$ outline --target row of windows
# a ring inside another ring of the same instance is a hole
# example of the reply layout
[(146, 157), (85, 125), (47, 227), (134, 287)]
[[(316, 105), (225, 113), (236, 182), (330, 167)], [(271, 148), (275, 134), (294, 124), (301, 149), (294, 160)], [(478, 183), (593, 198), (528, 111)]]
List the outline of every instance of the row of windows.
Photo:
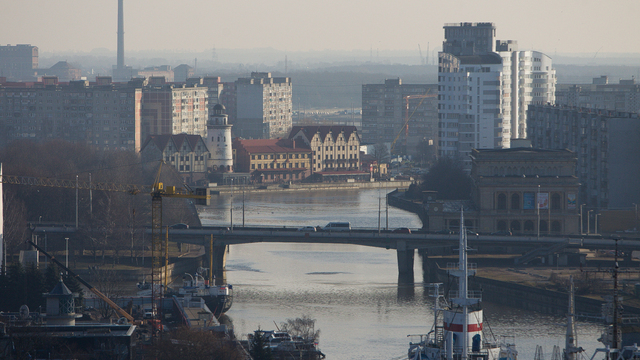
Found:
[[(251, 159), (254, 160), (259, 159), (257, 160), (268, 159), (285, 159), (287, 158), (287, 154), (277, 154), (263, 155), (260, 154), (256, 155), (251, 155)], [(295, 154), (289, 154), (289, 159), (310, 158), (311, 158), (311, 154), (301, 154), (297, 153)]]
[[(287, 168), (287, 164), (285, 163), (282, 164), (282, 168), (280, 163), (275, 163), (275, 168), (273, 163), (268, 164), (264, 164), (264, 168), (262, 163), (258, 163), (257, 165), (257, 169), (269, 169), (267, 168), (274, 169)], [(308, 164), (304, 163), (288, 163), (288, 168), (306, 168)], [(256, 164), (251, 164), (251, 169), (254, 170), (256, 169)]]
[[(529, 192), (523, 195), (527, 198), (523, 201), (522, 197), (519, 192), (511, 194), (509, 209), (514, 210), (535, 210), (535, 202), (536, 192)], [(562, 210), (562, 195), (559, 193), (551, 193), (550, 210)], [(507, 195), (504, 193), (498, 193), (496, 200), (496, 210), (507, 210)], [(548, 208), (548, 204), (547, 206), (544, 208)]]
[[(515, 233), (520, 232), (537, 233), (538, 229), (536, 221), (532, 220), (513, 220), (509, 221), (505, 220), (498, 220), (496, 223), (496, 230), (501, 231), (511, 231)], [(557, 233), (562, 231), (561, 221), (557, 220), (553, 220), (551, 223), (551, 232)], [(539, 223), (539, 227), (540, 233), (549, 233), (549, 223), (545, 220), (540, 219)]]

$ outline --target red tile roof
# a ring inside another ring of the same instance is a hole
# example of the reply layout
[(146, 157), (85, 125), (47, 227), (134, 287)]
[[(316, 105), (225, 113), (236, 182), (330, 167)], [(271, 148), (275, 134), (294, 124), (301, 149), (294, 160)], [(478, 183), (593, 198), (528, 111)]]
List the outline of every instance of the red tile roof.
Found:
[(301, 148), (297, 146), (299, 142), (296, 142), (296, 148), (292, 148), (291, 142), (285, 139), (237, 139), (235, 143), (239, 143), (248, 153), (285, 153), (292, 152), (305, 153), (311, 151), (307, 148)]

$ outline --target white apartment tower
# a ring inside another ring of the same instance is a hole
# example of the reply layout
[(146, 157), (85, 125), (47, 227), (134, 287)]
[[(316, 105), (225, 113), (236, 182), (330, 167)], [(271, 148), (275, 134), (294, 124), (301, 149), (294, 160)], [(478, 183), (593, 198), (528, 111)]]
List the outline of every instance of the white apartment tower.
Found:
[(209, 150), (210, 154), (210, 158), (207, 165), (208, 168), (215, 172), (233, 172), (233, 157), (231, 131), (232, 125), (228, 123), (228, 116), (225, 112), (224, 106), (220, 104), (216, 104), (213, 108), (213, 114), (210, 114), (207, 126), (207, 134), (205, 144)]
[(445, 40), (443, 44), (444, 51), (439, 54), (438, 88), (439, 92), (439, 156), (459, 157), (465, 165), (466, 170), (470, 170), (471, 162), (469, 156), (472, 149), (510, 148), (511, 139), (526, 138), (526, 112), (528, 104), (539, 104), (554, 103), (556, 76), (549, 57), (537, 51), (518, 51), (516, 41), (494, 41), (495, 27), (492, 23), (445, 24)]

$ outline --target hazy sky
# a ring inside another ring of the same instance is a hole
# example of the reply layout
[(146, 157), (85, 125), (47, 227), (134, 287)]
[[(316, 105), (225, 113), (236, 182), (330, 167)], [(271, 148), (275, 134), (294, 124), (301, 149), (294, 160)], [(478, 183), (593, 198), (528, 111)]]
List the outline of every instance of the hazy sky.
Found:
[[(639, 0), (596, 1), (592, 0), (539, 0), (535, 1), (503, 0), (486, 1), (480, 0), (437, 1), (427, 0), (325, 0), (319, 1), (297, 0), (245, 0), (223, 1), (191, 0), (125, 0), (125, 51), (154, 49), (202, 51), (209, 49), (241, 49), (268, 47), (286, 51), (329, 50), (418, 50), (419, 43), (425, 56), (429, 45), (431, 52), (442, 45), (444, 23), (469, 22), (493, 22), (497, 28), (497, 40), (518, 40), (520, 49), (541, 50), (551, 56), (555, 53), (605, 53), (640, 52)], [(3, 0), (0, 12), (0, 44), (30, 43), (45, 51), (89, 51), (95, 48), (116, 49), (117, 13), (117, 0)]]

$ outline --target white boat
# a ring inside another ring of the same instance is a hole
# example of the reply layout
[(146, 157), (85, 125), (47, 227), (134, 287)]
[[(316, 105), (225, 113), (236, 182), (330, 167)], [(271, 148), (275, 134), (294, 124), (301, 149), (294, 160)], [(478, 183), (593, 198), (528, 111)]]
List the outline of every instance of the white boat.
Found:
[(411, 342), (407, 356), (411, 360), (517, 360), (517, 352), (514, 343), (490, 341), (483, 336), (483, 311), (481, 307), (481, 292), (468, 289), (468, 276), (476, 273), (476, 264), (468, 264), (467, 259), (467, 232), (464, 226), (464, 218), (463, 213), (461, 209), (459, 253), (459, 263), (447, 264), (447, 271), (450, 275), (458, 278), (458, 291), (451, 291), (448, 301), (441, 292), (440, 284), (435, 284), (429, 294), (434, 298), (434, 323), (430, 333), (423, 335), (408, 335), (412, 336), (420, 336), (420, 341), (415, 343)]

